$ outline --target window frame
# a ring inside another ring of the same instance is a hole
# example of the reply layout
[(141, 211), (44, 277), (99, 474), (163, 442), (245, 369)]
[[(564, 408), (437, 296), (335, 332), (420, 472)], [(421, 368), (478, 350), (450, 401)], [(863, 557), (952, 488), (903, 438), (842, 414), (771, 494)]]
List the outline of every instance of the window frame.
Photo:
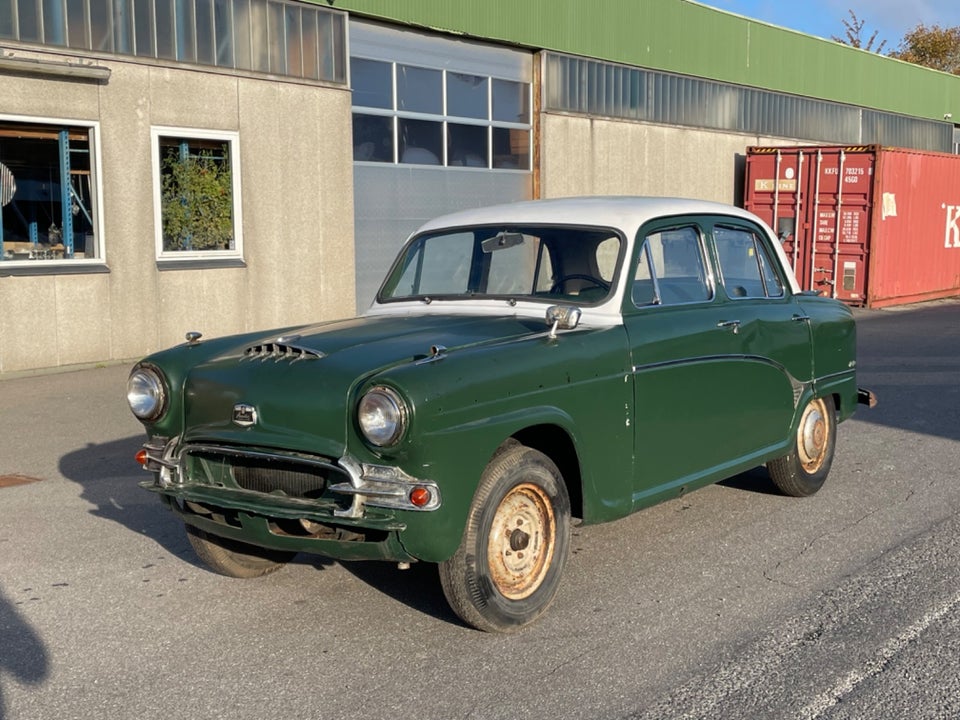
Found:
[(87, 130), (88, 138), (89, 166), (91, 175), (90, 190), (93, 195), (91, 202), (90, 217), (94, 237), (95, 257), (47, 259), (41, 261), (33, 260), (8, 260), (0, 259), (0, 268), (7, 274), (17, 274), (25, 270), (30, 274), (38, 272), (43, 273), (48, 269), (53, 273), (65, 273), (85, 268), (89, 271), (95, 269), (104, 270), (107, 260), (104, 234), (102, 149), (100, 121), (40, 116), (28, 116), (0, 113), (0, 122), (13, 124), (36, 125), (47, 125), (55, 128), (63, 126)]
[[(502, 171), (528, 173), (533, 172), (533, 83), (517, 79), (420, 64), (395, 59), (391, 60), (362, 53), (349, 55), (348, 64), (351, 68), (350, 86), (353, 91), (352, 62), (357, 61), (383, 64), (389, 67), (390, 85), (390, 106), (379, 105), (371, 106), (351, 103), (352, 116), (393, 118), (392, 128), (393, 161), (357, 157), (358, 144), (354, 144), (354, 163), (377, 165), (411, 166), (480, 171)], [(440, 113), (433, 113), (400, 108), (400, 82), (398, 78), (401, 67), (440, 73)], [(406, 121), (421, 121), (435, 122), (441, 126), (442, 153), (438, 157), (438, 163), (403, 161), (404, 144), (401, 135), (401, 126)], [(448, 95), (448, 79), (450, 75), (469, 75), (486, 80), (485, 94), (486, 116), (482, 118), (450, 114)], [(450, 150), (452, 142), (451, 126), (483, 128), (486, 136), (486, 156), (483, 165), (469, 163), (453, 164)], [(498, 82), (526, 86), (526, 122), (513, 122), (495, 119), (494, 109), (495, 90)], [(526, 134), (526, 153), (516, 153), (517, 158), (526, 158), (525, 166), (512, 167), (501, 157), (496, 154), (497, 141), (504, 131), (510, 133), (509, 142), (513, 148), (513, 130)]]
[[(210, 261), (232, 264), (238, 261), (243, 263), (243, 236), (241, 179), (240, 168), (240, 135), (238, 131), (218, 130), (164, 126), (151, 126), (151, 172), (153, 199), (155, 257), (158, 263), (179, 265), (193, 261)], [(186, 250), (166, 251), (163, 246), (162, 196), (162, 172), (160, 152), (160, 138), (176, 138), (184, 140), (208, 140), (227, 143), (228, 147), (231, 185), (233, 237), (233, 248), (216, 250)]]

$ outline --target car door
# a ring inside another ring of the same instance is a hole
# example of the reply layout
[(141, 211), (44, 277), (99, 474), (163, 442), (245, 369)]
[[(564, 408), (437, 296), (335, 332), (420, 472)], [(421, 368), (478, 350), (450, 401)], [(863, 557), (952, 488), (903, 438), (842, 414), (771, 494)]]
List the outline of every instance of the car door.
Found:
[(749, 384), (745, 385), (740, 405), (745, 411), (728, 420), (740, 431), (749, 435), (754, 452), (762, 452), (788, 438), (800, 394), (812, 379), (813, 368), (809, 319), (789, 290), (785, 268), (779, 263), (769, 235), (748, 221), (733, 218), (716, 220), (711, 228), (715, 260), (718, 302), (736, 326), (743, 366), (748, 372)]
[(630, 346), (635, 399), (634, 436), (635, 460), (634, 504), (638, 507), (653, 501), (659, 494), (697, 482), (715, 468), (744, 452), (745, 439), (726, 422), (740, 399), (740, 367), (734, 359), (742, 347), (735, 327), (724, 324), (734, 319), (718, 300), (708, 248), (708, 226), (701, 219), (691, 218), (649, 224), (640, 230), (632, 263), (632, 290), (625, 299), (623, 313)]

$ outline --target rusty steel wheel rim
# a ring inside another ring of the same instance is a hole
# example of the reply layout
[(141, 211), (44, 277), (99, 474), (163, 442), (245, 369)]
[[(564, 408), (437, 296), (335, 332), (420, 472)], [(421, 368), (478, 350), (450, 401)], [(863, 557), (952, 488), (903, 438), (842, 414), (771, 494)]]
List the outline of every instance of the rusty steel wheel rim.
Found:
[(498, 506), (494, 516), (487, 547), (490, 576), (495, 587), (503, 596), (511, 600), (521, 600), (533, 594), (541, 585), (551, 565), (555, 545), (556, 521), (549, 496), (541, 487), (527, 482), (511, 489)]
[(822, 466), (827, 456), (828, 434), (828, 424), (829, 420), (825, 404), (821, 398), (810, 402), (805, 409), (799, 426), (797, 442), (799, 460), (805, 471), (811, 474), (816, 473)]

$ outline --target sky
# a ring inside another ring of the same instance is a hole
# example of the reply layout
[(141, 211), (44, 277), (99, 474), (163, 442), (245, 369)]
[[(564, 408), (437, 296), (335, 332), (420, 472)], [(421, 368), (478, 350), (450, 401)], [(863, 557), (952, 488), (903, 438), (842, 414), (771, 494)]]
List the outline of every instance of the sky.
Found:
[(826, 38), (845, 37), (844, 19), (850, 20), (848, 10), (853, 10), (859, 19), (865, 22), (862, 38), (865, 43), (874, 30), (879, 31), (874, 46), (882, 40), (886, 40), (885, 52), (895, 50), (906, 33), (921, 23), (928, 25), (938, 24), (944, 27), (960, 26), (960, 0), (696, 0), (700, 3), (783, 27)]

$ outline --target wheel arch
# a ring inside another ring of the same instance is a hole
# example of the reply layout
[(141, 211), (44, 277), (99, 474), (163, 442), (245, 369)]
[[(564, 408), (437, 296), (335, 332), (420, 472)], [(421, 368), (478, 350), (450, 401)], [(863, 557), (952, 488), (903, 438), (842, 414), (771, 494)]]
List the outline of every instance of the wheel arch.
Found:
[(558, 468), (562, 476), (569, 495), (572, 515), (577, 518), (583, 519), (583, 485), (580, 459), (573, 439), (566, 430), (559, 426), (551, 424), (540, 424), (530, 426), (516, 432), (498, 448), (498, 453), (515, 442), (537, 450), (547, 456)]

